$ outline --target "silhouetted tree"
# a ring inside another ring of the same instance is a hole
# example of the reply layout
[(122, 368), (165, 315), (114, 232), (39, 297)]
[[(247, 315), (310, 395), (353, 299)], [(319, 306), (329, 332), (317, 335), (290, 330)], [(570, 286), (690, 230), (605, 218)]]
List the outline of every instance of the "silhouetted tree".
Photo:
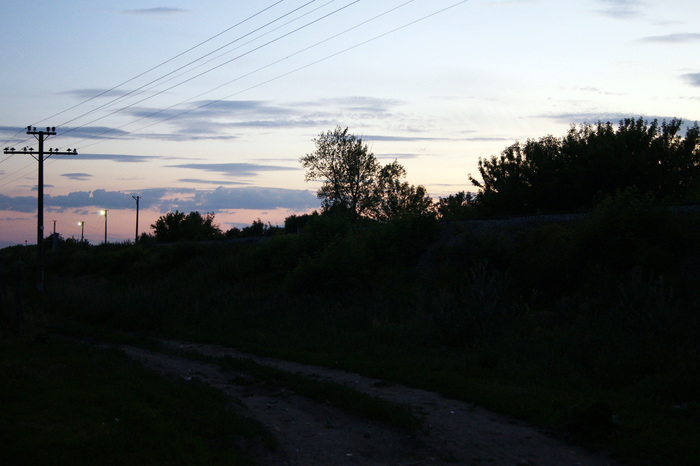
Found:
[(218, 226), (214, 224), (214, 213), (207, 213), (204, 217), (198, 212), (192, 212), (187, 215), (176, 210), (174, 213), (170, 212), (160, 217), (151, 227), (154, 231), (154, 235), (157, 241), (162, 242), (172, 242), (180, 240), (204, 240), (215, 239), (221, 236), (222, 233)]
[(700, 129), (697, 124), (687, 129), (685, 139), (679, 135), (683, 121), (676, 119), (659, 124), (657, 120), (649, 123), (640, 118), (620, 121), (617, 130), (609, 123), (585, 124), (578, 127), (572, 126), (567, 135), (560, 139), (549, 136), (536, 140), (528, 140), (524, 145), (518, 142), (506, 148), (498, 158), (480, 159), (478, 166), (481, 182), (469, 175), (472, 184), (479, 188), (478, 201), (482, 207), (496, 213), (526, 213), (542, 210), (547, 211), (589, 208), (598, 200), (617, 191), (633, 187), (656, 198), (680, 199), (700, 182)]
[(285, 231), (288, 233), (300, 233), (310, 220), (319, 216), (318, 212), (314, 211), (314, 212), (310, 214), (296, 215), (291, 215), (285, 218)]
[(406, 175), (405, 169), (395, 161), (383, 167), (379, 163), (362, 140), (348, 133), (348, 129), (337, 128), (322, 134), (315, 140), (316, 150), (299, 159), (306, 171), (305, 180), (323, 180), (323, 184), (316, 195), (322, 200), (322, 212), (341, 216), (348, 215), (354, 220), (364, 217), (386, 220), (402, 215), (424, 215), (432, 212), (432, 200), (427, 196), (424, 186), (415, 187), (399, 180)]
[(444, 198), (440, 197), (436, 207), (439, 219), (447, 221), (464, 220), (473, 217), (476, 211), (475, 196), (469, 192), (462, 191)]
[(273, 226), (268, 222), (266, 225), (259, 217), (249, 226), (244, 227), (241, 229), (234, 227), (227, 231), (226, 231), (225, 235), (226, 239), (249, 237), (270, 236), (284, 232), (284, 228)]
[(368, 208), (368, 203), (372, 198), (376, 176), (380, 167), (378, 162), (367, 146), (362, 140), (348, 133), (348, 128), (343, 129), (338, 126), (335, 130), (322, 133), (319, 138), (313, 139), (317, 150), (300, 158), (301, 165), (307, 170), (305, 180), (323, 180), (323, 184), (317, 194), (322, 201), (322, 207), (324, 211), (339, 206), (349, 209), (355, 218), (359, 218)]
[(376, 220), (385, 221), (406, 217), (428, 216), (435, 215), (434, 205), (423, 186), (415, 186), (400, 180), (406, 176), (406, 172), (403, 166), (395, 161), (380, 169), (376, 182), (373, 200), (370, 204), (369, 215)]

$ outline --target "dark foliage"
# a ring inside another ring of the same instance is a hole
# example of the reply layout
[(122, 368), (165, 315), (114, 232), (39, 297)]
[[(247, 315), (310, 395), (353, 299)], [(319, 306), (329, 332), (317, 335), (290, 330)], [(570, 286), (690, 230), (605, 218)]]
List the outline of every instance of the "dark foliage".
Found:
[(440, 197), (436, 207), (438, 216), (440, 220), (448, 221), (467, 220), (475, 217), (477, 212), (475, 208), (476, 204), (476, 196), (469, 192), (462, 191), (444, 198)]
[(259, 217), (249, 226), (239, 229), (235, 227), (227, 231), (224, 236), (228, 239), (270, 236), (283, 233), (285, 229), (273, 226), (268, 222), (266, 225)]
[(391, 220), (402, 216), (431, 215), (433, 210), (432, 201), (423, 186), (414, 186), (400, 180), (406, 176), (405, 168), (395, 161), (382, 167), (378, 161), (361, 139), (349, 133), (347, 128), (336, 127), (333, 131), (327, 131), (314, 140), (316, 147), (315, 151), (300, 158), (300, 162), (306, 170), (305, 180), (321, 180), (323, 184), (316, 195), (322, 200), (322, 212), (348, 215), (354, 220), (368, 218), (384, 221)]
[(173, 242), (183, 240), (195, 241), (196, 240), (207, 240), (216, 239), (221, 237), (221, 230), (214, 223), (214, 213), (207, 213), (204, 217), (198, 212), (192, 212), (187, 214), (177, 211), (170, 212), (160, 217), (151, 227), (154, 231), (155, 239), (159, 242)]
[(479, 159), (479, 171), (482, 181), (470, 177), (472, 183), (480, 189), (479, 202), (485, 210), (499, 214), (518, 214), (545, 211), (577, 210), (583, 208), (590, 208), (603, 197), (633, 187), (655, 199), (683, 200), (692, 194), (700, 182), (700, 129), (697, 124), (687, 129), (685, 137), (679, 136), (683, 121), (676, 119), (659, 124), (656, 119), (650, 123), (640, 118), (622, 120), (616, 129), (609, 123), (586, 124), (571, 128), (566, 136), (560, 139), (550, 136), (515, 144), (505, 149), (499, 158)]

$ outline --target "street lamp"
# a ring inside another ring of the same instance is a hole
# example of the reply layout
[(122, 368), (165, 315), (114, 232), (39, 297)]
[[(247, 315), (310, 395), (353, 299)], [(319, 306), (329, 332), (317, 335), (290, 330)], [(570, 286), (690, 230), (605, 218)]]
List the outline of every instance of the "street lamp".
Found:
[(84, 227), (85, 223), (82, 221), (81, 221), (77, 223), (79, 224), (77, 225), (81, 226), (81, 244), (84, 240)]
[(107, 244), (107, 217), (108, 209), (104, 209), (100, 211), (100, 215), (103, 215), (105, 219), (105, 229), (104, 244)]

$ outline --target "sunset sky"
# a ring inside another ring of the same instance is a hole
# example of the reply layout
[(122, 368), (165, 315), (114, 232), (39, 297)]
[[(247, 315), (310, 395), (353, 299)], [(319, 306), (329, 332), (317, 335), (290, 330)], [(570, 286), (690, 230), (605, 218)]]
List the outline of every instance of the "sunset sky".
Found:
[[(31, 2), (3, 2), (0, 6), (0, 137), (3, 147), (38, 147), (35, 139), (26, 133), (26, 126), (55, 127), (58, 134), (46, 141), (46, 148), (77, 149), (79, 155), (50, 157), (45, 163), (45, 229), (80, 239), (80, 220), (85, 222), (85, 238), (97, 245), (105, 238), (101, 209), (108, 209), (108, 241), (134, 240), (136, 196), (140, 196), (139, 232), (150, 232), (150, 224), (167, 211), (214, 213), (221, 230), (249, 225), (257, 218), (281, 226), (287, 216), (319, 209), (318, 182), (305, 182), (299, 158), (314, 150), (313, 138), (340, 125), (364, 140), (382, 164), (397, 160), (406, 168), (409, 183), (424, 185), (434, 200), (470, 188), (468, 173), (477, 174), (477, 159), (497, 155), (513, 142), (550, 135), (563, 136), (571, 124), (637, 117), (662, 120), (677, 117), (690, 124), (700, 120), (700, 3), (696, 0), (397, 0), (135, 1), (42, 0)], [(0, 246), (36, 242), (37, 162), (28, 155), (0, 155)]]

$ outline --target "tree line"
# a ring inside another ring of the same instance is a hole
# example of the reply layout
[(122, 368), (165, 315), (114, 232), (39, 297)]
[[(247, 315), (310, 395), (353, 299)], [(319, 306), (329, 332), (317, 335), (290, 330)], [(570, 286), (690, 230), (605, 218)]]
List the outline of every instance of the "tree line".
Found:
[(163, 242), (272, 235), (283, 232), (297, 232), (321, 217), (331, 217), (353, 223), (382, 223), (401, 219), (421, 217), (440, 220), (462, 220), (487, 216), (587, 210), (608, 196), (631, 189), (660, 201), (687, 202), (700, 200), (700, 129), (696, 123), (686, 129), (685, 136), (681, 136), (682, 120), (673, 118), (671, 122), (628, 118), (619, 122), (617, 128), (611, 123), (572, 125), (567, 134), (560, 138), (549, 136), (515, 143), (503, 150), (500, 156), (478, 159), (479, 178), (467, 175), (476, 192), (464, 191), (433, 201), (423, 185), (413, 185), (405, 181), (406, 169), (396, 160), (383, 166), (360, 138), (340, 127), (322, 133), (314, 140), (315, 150), (298, 160), (306, 170), (305, 181), (323, 181), (316, 195), (321, 203), (320, 212), (287, 217), (284, 228), (266, 225), (259, 219), (243, 229), (233, 228), (224, 233), (214, 222), (214, 214), (172, 212), (162, 216), (151, 226), (155, 241)]

